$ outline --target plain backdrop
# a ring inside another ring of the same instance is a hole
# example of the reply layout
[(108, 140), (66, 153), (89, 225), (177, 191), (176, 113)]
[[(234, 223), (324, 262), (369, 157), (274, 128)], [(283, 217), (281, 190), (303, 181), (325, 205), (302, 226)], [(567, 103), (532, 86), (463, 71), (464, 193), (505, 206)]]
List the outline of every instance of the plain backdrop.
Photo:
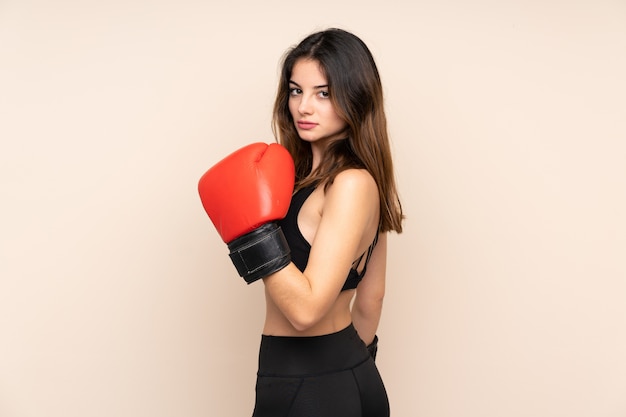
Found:
[(273, 142), (270, 122), (280, 60), (285, 50), (313, 31), (335, 26), (355, 32), (372, 48), (382, 76), (399, 187), (406, 216), (405, 233), (390, 236), (387, 297), (380, 332), (379, 363), (395, 417), (625, 417), (626, 409), (626, 2), (617, 0), (417, 1), (320, 0), (315, 2), (162, 0), (0, 0), (0, 417), (240, 417), (252, 414), (258, 345), (264, 312), (262, 284), (246, 286), (231, 264), (226, 249), (202, 209), (196, 190), (198, 178), (221, 157), (252, 141)]

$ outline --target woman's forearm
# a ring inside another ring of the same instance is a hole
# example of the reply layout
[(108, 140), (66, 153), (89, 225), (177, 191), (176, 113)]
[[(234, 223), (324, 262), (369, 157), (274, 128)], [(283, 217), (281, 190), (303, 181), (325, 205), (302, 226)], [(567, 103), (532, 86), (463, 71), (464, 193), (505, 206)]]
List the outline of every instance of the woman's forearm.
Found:
[(356, 299), (352, 311), (352, 322), (362, 340), (367, 344), (369, 344), (373, 341), (377, 331), (382, 311), (383, 299), (364, 302)]
[(317, 323), (327, 312), (330, 308), (334, 299), (321, 285), (314, 286), (310, 280), (292, 263), (282, 270), (269, 276), (264, 279), (266, 290), (276, 305), (293, 326), (299, 331), (303, 331)]

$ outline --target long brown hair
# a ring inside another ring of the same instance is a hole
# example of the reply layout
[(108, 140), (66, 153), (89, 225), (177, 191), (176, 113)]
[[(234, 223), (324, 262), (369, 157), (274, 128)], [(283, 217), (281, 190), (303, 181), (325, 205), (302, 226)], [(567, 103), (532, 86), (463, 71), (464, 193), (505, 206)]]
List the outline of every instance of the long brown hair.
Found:
[[(381, 80), (373, 57), (365, 43), (355, 35), (340, 29), (333, 28), (309, 35), (296, 46), (288, 50), (283, 60), (281, 74), (273, 114), (273, 132), (279, 142), (288, 149), (294, 159), (296, 170), (296, 187), (301, 188), (310, 185), (321, 183), (327, 188), (341, 171), (351, 168), (365, 168), (374, 178), (378, 187), (381, 213), (379, 232), (394, 231), (401, 233), (403, 214), (396, 187), (384, 106)], [(310, 144), (299, 138), (288, 106), (289, 94), (289, 83), (295, 63), (301, 59), (311, 59), (317, 61), (329, 85), (330, 98), (337, 113), (347, 124), (347, 137), (333, 141), (328, 146), (318, 167), (312, 172), (312, 154)]]

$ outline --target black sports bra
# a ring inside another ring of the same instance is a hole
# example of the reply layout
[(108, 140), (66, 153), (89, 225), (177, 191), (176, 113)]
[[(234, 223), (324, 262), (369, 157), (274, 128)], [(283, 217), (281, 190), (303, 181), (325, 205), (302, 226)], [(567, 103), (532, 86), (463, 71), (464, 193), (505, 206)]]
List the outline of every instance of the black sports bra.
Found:
[[(292, 197), (291, 203), (286, 217), (279, 222), (290, 248), (292, 261), (300, 271), (304, 271), (307, 264), (310, 252), (311, 246), (302, 234), (298, 226), (297, 221), (298, 215), (303, 204), (315, 189), (315, 185), (298, 190)], [(367, 266), (378, 239), (377, 233), (375, 239), (366, 251), (357, 259), (353, 263), (341, 291), (355, 289), (361, 281), (366, 272)], [(356, 269), (361, 262), (366, 255), (364, 267), (360, 273)]]

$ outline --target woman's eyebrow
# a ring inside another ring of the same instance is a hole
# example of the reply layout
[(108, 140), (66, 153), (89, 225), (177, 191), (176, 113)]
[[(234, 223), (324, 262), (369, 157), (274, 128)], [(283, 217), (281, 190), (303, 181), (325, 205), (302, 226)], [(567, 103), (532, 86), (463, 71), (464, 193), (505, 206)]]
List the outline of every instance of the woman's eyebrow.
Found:
[[(315, 86), (312, 88), (317, 89), (328, 88), (328, 84), (324, 84), (326, 85), (321, 85)], [(301, 88), (301, 86), (297, 83), (292, 80), (289, 80), (289, 84), (293, 84), (295, 86), (299, 88)]]

